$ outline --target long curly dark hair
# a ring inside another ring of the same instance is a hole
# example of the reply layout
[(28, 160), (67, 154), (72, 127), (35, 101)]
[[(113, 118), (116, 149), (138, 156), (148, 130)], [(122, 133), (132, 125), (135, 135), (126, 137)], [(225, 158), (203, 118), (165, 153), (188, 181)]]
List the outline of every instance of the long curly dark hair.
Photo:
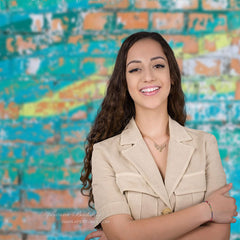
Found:
[(135, 110), (134, 103), (128, 92), (126, 78), (126, 63), (128, 51), (133, 45), (133, 44), (142, 39), (152, 39), (158, 42), (161, 46), (165, 55), (167, 58), (169, 66), (171, 82), (172, 83), (168, 99), (168, 113), (172, 119), (184, 126), (186, 118), (184, 94), (181, 85), (181, 74), (176, 59), (172, 50), (166, 41), (160, 34), (153, 32), (137, 32), (126, 38), (121, 47), (118, 53), (114, 69), (107, 88), (106, 95), (104, 98), (90, 132), (87, 136), (85, 150), (84, 166), (82, 170), (80, 179), (83, 185), (81, 191), (83, 195), (89, 196), (88, 206), (92, 208), (94, 201), (92, 191), (91, 162), (93, 147), (94, 144), (118, 134), (121, 133), (132, 117), (135, 117)]

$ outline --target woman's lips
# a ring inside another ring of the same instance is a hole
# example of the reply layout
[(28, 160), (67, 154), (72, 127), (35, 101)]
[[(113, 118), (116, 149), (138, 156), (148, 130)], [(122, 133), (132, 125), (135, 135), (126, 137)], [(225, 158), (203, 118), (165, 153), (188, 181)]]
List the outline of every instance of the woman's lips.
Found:
[(141, 93), (146, 96), (151, 96), (157, 94), (159, 92), (160, 88), (159, 86), (152, 86), (150, 87), (145, 87), (141, 89), (140, 90)]

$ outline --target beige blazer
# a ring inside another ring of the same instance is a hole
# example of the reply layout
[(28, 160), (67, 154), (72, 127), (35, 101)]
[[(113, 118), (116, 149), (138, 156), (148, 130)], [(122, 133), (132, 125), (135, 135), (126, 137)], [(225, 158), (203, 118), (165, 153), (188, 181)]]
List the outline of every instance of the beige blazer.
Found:
[(219, 154), (216, 138), (211, 134), (198, 130), (191, 129), (182, 126), (169, 117), (169, 125), (170, 135), (165, 182), (163, 182), (160, 172), (133, 118), (120, 134), (96, 144), (95, 143), (92, 158), (92, 184), (96, 213), (95, 227), (109, 216), (117, 214), (129, 214), (135, 219), (141, 219), (161, 215), (163, 210), (168, 207), (174, 212), (201, 202), (211, 193), (226, 184), (226, 179)]

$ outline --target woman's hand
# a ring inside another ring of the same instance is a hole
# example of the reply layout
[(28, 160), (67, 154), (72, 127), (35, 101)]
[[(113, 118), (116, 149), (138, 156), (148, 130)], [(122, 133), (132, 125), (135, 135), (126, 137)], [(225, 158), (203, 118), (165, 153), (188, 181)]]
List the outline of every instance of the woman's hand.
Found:
[(97, 237), (100, 237), (99, 240), (107, 240), (107, 238), (102, 230), (100, 230), (92, 232), (86, 236), (85, 240), (89, 240)]
[(232, 223), (236, 222), (236, 219), (234, 218), (233, 217), (238, 215), (237, 210), (236, 201), (234, 198), (227, 196), (224, 195), (228, 192), (229, 192), (232, 187), (232, 184), (230, 183), (212, 193), (208, 198), (207, 200), (210, 204), (212, 208), (213, 213), (213, 217), (212, 221), (218, 223)]

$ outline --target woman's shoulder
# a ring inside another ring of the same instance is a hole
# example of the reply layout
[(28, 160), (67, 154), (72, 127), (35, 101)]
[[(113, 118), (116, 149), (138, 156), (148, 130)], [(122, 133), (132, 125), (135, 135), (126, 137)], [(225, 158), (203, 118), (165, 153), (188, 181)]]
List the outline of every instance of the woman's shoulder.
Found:
[(120, 135), (122, 134), (117, 134), (119, 135), (116, 135), (112, 137), (106, 139), (99, 142), (95, 143), (93, 147), (96, 148), (111, 148), (111, 150), (114, 146), (119, 145), (120, 141)]
[(216, 141), (216, 139), (214, 135), (210, 133), (200, 129), (196, 129), (190, 128), (186, 126), (184, 126), (184, 128), (189, 135), (194, 139), (199, 139), (207, 141)]

